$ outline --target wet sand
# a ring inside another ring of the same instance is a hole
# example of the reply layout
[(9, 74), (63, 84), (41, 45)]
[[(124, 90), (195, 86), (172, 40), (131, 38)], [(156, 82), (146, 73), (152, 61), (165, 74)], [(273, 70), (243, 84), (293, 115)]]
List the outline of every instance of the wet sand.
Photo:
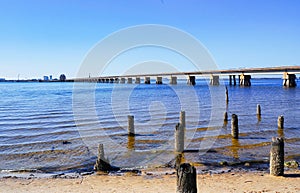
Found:
[[(0, 192), (66, 192), (80, 192), (84, 193), (95, 192), (100, 192), (107, 193), (114, 192), (127, 193), (138, 192), (136, 193), (145, 192), (153, 193), (162, 192), (176, 192), (176, 176), (174, 173), (170, 175), (159, 175), (142, 173), (141, 175), (135, 175), (131, 173), (127, 173), (122, 176), (98, 175), (94, 175), (80, 176), (74, 179), (52, 178), (34, 178), (30, 179), (18, 178), (4, 178), (0, 179)], [(265, 192), (288, 193), (286, 192), (295, 193), (300, 192), (300, 170), (295, 170), (291, 171), (287, 171), (284, 177), (274, 177), (265, 172), (231, 172), (220, 174), (199, 174), (197, 177), (197, 182), (198, 192), (212, 193), (227, 192), (239, 193), (243, 192), (252, 193)]]

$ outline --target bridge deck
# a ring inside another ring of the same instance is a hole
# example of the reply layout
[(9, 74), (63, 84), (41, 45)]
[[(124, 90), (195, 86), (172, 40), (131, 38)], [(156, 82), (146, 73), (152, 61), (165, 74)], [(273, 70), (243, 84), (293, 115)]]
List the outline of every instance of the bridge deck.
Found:
[(128, 74), (124, 75), (108, 76), (94, 77), (86, 78), (82, 78), (68, 79), (70, 80), (74, 80), (91, 79), (100, 78), (98, 79), (115, 78), (119, 78), (124, 77), (122, 78), (135, 77), (143, 77), (150, 76), (148, 77), (161, 76), (165, 77), (168, 76), (188, 76), (195, 75), (193, 76), (200, 75), (211, 75), (209, 74), (218, 75), (232, 75), (245, 73), (246, 74), (274, 74), (287, 72), (292, 73), (300, 73), (300, 66), (284, 66), (282, 67), (277, 67), (257, 68), (242, 68), (238, 69), (220, 70), (197, 71), (191, 72), (178, 72), (168, 73), (142, 74)]

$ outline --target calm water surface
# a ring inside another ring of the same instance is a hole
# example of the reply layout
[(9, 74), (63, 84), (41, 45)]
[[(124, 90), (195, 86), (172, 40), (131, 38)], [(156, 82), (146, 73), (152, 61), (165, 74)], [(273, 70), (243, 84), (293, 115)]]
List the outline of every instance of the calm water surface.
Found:
[[(273, 136), (285, 136), (285, 143), (286, 159), (293, 159), (300, 161), (300, 87), (287, 89), (281, 87), (282, 79), (253, 79), (251, 88), (233, 87), (228, 87), (230, 100), (227, 107), (225, 103), (224, 86), (214, 87), (207, 86), (205, 81), (198, 81), (196, 87), (187, 87), (184, 81), (175, 86), (150, 84), (128, 85), (105, 84), (77, 83), (75, 92), (73, 83), (0, 83), (0, 170), (37, 169), (46, 172), (92, 170), (96, 159), (97, 145), (104, 142), (106, 155), (113, 165), (125, 167), (142, 167), (154, 164), (166, 163), (173, 159), (174, 129), (179, 120), (179, 111), (186, 110), (187, 139), (188, 143), (186, 149), (201, 150), (200, 153), (187, 153), (185, 156), (188, 161), (206, 164), (215, 164), (221, 161), (233, 162), (254, 161), (267, 161), (269, 157), (270, 141)], [(234, 113), (238, 115), (239, 121), (240, 136), (239, 140), (232, 140), (230, 135), (230, 115), (228, 123), (223, 123), (223, 114), (226, 110), (229, 115)], [(135, 116), (135, 128), (137, 135), (134, 139), (127, 137), (127, 117), (130, 113)], [(277, 130), (277, 119), (280, 114), (285, 116), (285, 127), (283, 131)], [(261, 104), (262, 112), (261, 118), (256, 116), (256, 104)], [(87, 94), (90, 86), (95, 86), (92, 95)], [(95, 97), (92, 103), (87, 99), (91, 96)], [(208, 148), (212, 151), (204, 153)], [(74, 100), (74, 93), (78, 96)], [(192, 89), (195, 95), (191, 94)]]

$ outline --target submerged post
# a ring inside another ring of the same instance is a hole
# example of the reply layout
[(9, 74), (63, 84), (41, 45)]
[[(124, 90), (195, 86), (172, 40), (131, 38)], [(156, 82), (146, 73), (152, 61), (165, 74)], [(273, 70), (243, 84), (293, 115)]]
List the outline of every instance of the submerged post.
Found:
[(185, 136), (184, 131), (184, 127), (179, 123), (178, 123), (175, 128), (175, 152), (178, 153), (182, 153), (184, 150), (184, 140)]
[(197, 181), (196, 179), (197, 175), (195, 167), (190, 165), (189, 163), (182, 163), (177, 170), (177, 193), (197, 193)]
[(105, 158), (104, 152), (104, 148), (103, 144), (99, 144), (98, 149), (98, 157), (95, 165), (94, 166), (94, 170), (99, 171), (109, 171), (111, 168), (111, 166)]
[(278, 129), (283, 129), (284, 127), (284, 116), (282, 115), (278, 117)]
[(229, 85), (232, 86), (232, 75), (229, 75)]
[(228, 113), (226, 111), (224, 114), (224, 122), (227, 122), (228, 120)]
[(279, 138), (273, 137), (272, 140), (271, 144), (270, 157), (270, 175), (277, 176), (283, 176), (284, 172), (284, 142), (283, 138)]
[(238, 139), (239, 134), (238, 123), (238, 116), (236, 114), (232, 114), (231, 127), (232, 130), (231, 131), (232, 136), (234, 139)]
[(131, 136), (135, 136), (134, 123), (134, 116), (128, 115), (128, 135)]
[(257, 113), (255, 113), (259, 116), (261, 116), (261, 108), (259, 104), (257, 104)]
[(226, 85), (225, 90), (226, 88), (225, 94), (225, 98), (227, 104), (229, 102), (228, 89)]

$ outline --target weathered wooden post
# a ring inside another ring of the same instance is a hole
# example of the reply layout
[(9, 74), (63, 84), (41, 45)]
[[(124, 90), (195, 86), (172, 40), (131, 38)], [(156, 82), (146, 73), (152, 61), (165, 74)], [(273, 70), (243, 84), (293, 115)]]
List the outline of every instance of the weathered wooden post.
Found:
[(131, 136), (135, 136), (134, 123), (134, 116), (128, 115), (128, 135)]
[(177, 170), (177, 193), (197, 193), (197, 179), (196, 181), (197, 176), (196, 169), (188, 163), (182, 163)]
[(225, 90), (225, 95), (226, 103), (228, 103), (229, 102), (228, 89), (229, 88), (225, 87), (226, 91)]
[(261, 107), (258, 103), (257, 106), (257, 110), (256, 114), (259, 116), (261, 116)]
[(228, 120), (228, 113), (226, 111), (224, 114), (224, 122), (227, 122)]
[(279, 138), (273, 137), (272, 140), (271, 144), (270, 157), (270, 175), (277, 176), (283, 176), (284, 172), (284, 142), (283, 138)]
[(184, 129), (183, 124), (182, 126), (179, 122), (176, 126), (175, 131), (175, 152), (178, 153), (182, 153), (184, 150), (184, 137), (185, 139)]
[(111, 170), (111, 166), (108, 162), (105, 157), (103, 144), (99, 144), (98, 149), (98, 157), (96, 161), (96, 164), (94, 166), (94, 170), (99, 171), (107, 171)]
[(278, 117), (278, 129), (283, 129), (284, 127), (284, 116), (282, 115)]
[(185, 114), (185, 111), (181, 111), (180, 114), (180, 123), (182, 126), (184, 130), (186, 126)]
[(239, 134), (238, 123), (238, 116), (236, 114), (232, 114), (231, 125), (231, 132), (232, 136), (234, 139), (238, 139)]

